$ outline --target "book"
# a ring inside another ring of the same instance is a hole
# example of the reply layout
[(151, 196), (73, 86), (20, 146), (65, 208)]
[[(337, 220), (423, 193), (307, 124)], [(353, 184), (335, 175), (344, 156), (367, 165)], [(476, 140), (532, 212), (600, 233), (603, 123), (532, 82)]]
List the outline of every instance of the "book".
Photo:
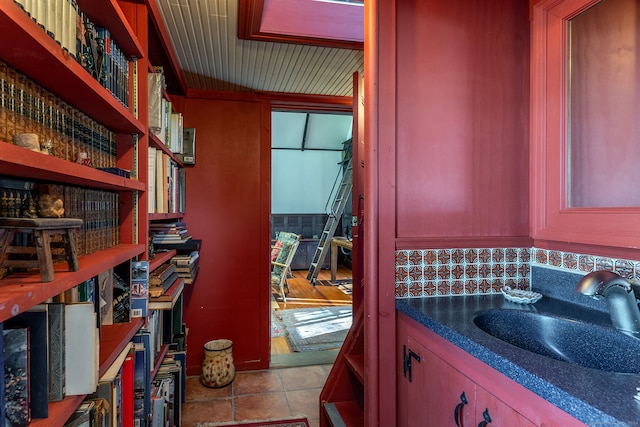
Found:
[(156, 213), (156, 199), (155, 195), (156, 189), (156, 149), (153, 147), (148, 147), (148, 174), (147, 193), (148, 213)]
[(122, 427), (134, 427), (134, 378), (135, 362), (133, 349), (131, 349), (123, 362), (121, 375), (122, 393), (121, 403), (122, 409)]
[(49, 401), (59, 401), (63, 399), (65, 395), (65, 347), (64, 340), (65, 318), (64, 312), (65, 304), (61, 303), (49, 303), (48, 308), (49, 348)]
[(132, 263), (131, 303), (131, 317), (141, 317), (146, 319), (148, 312), (149, 280), (149, 261), (137, 261)]
[(113, 276), (113, 323), (126, 323), (130, 321), (131, 317), (131, 304), (130, 291), (131, 285), (129, 279), (130, 273), (126, 278), (124, 275), (118, 274), (114, 271)]
[(29, 331), (28, 327), (12, 328), (4, 327), (3, 331), (4, 373), (4, 382), (5, 394), (4, 407), (7, 427), (23, 427), (28, 425), (31, 419), (30, 415), (29, 376)]
[(65, 352), (65, 383), (67, 396), (89, 394), (95, 392), (98, 382), (99, 360), (99, 334), (96, 326), (96, 314), (92, 303), (78, 303), (65, 305), (65, 348), (74, 350)]
[(119, 427), (118, 415), (121, 410), (118, 398), (122, 368), (124, 363), (132, 348), (133, 344), (129, 342), (116, 358), (112, 364), (100, 378), (95, 392), (88, 396), (91, 399), (103, 399), (107, 402), (108, 414), (105, 420), (106, 427)]
[(30, 356), (29, 365), (29, 384), (30, 406), (31, 418), (48, 418), (48, 401), (49, 389), (48, 374), (49, 370), (48, 363), (48, 306), (45, 304), (40, 304), (6, 321), (5, 325), (10, 328), (28, 328), (29, 332), (29, 352)]
[(78, 407), (64, 425), (64, 427), (93, 427), (92, 420), (93, 422), (93, 416), (96, 404), (94, 400), (84, 400)]
[(113, 269), (109, 269), (98, 274), (98, 288), (97, 303), (99, 307), (100, 319), (100, 325), (108, 325), (113, 324)]
[(146, 425), (146, 418), (145, 414), (149, 414), (151, 409), (150, 396), (150, 382), (152, 366), (150, 335), (149, 330), (142, 330), (133, 337), (133, 347), (135, 351), (134, 357), (135, 361), (134, 380), (134, 414), (135, 422), (142, 426)]

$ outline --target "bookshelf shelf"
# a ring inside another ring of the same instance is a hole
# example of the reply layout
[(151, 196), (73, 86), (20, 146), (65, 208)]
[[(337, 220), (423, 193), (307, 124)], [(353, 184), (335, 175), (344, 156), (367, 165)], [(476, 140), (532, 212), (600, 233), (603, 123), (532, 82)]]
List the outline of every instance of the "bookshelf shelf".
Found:
[(170, 250), (166, 252), (156, 253), (156, 257), (150, 261), (150, 265), (149, 270), (150, 273), (157, 269), (160, 266), (168, 261), (172, 258), (177, 254), (177, 250)]
[(29, 425), (31, 427), (63, 427), (67, 420), (85, 397), (85, 395), (79, 395), (77, 396), (69, 396), (62, 400), (63, 401), (49, 403), (49, 417), (42, 419), (33, 419)]
[[(1, 60), (6, 62), (71, 105), (81, 110), (114, 132), (140, 134), (146, 130), (142, 123), (105, 88), (86, 71), (69, 53), (64, 50), (33, 21), (11, 0), (0, 0), (0, 46), (2, 46)], [(100, 2), (100, 8), (107, 4), (114, 8), (112, 1)]]
[(154, 221), (166, 220), (173, 219), (179, 219), (183, 218), (184, 214), (182, 213), (177, 212), (175, 213), (157, 213), (149, 214), (149, 220)]
[(168, 344), (164, 344), (161, 348), (156, 357), (156, 360), (154, 361), (154, 365), (153, 369), (151, 373), (151, 382), (154, 379), (160, 367), (160, 366), (168, 351), (170, 346)]
[(67, 271), (67, 263), (55, 264), (55, 279), (51, 282), (41, 282), (39, 271), (24, 273), (14, 273), (0, 280), (0, 321), (4, 321), (47, 299), (55, 296), (95, 276), (104, 271), (143, 253), (145, 245), (138, 245), (124, 244), (85, 256), (79, 258), (80, 270), (73, 272)]
[(78, 0), (77, 2), (81, 10), (98, 26), (109, 28), (111, 36), (117, 43), (120, 48), (130, 57), (135, 57), (139, 59), (144, 57), (143, 50), (126, 18), (116, 0), (109, 0), (98, 2), (94, 0)]
[(170, 157), (179, 167), (184, 168), (184, 165), (180, 159), (178, 159), (176, 155), (163, 143), (160, 140), (156, 135), (150, 133), (149, 136), (150, 145), (157, 149), (162, 151)]
[(122, 177), (61, 159), (36, 152), (5, 142), (0, 141), (0, 170), (5, 174), (28, 179), (35, 177), (39, 180), (51, 181), (108, 190), (125, 191), (144, 191), (146, 185), (142, 182)]
[(102, 376), (113, 363), (118, 356), (127, 345), (142, 326), (143, 322), (142, 318), (133, 318), (130, 322), (110, 325), (105, 325), (101, 327), (100, 350), (100, 363), (99, 376)]

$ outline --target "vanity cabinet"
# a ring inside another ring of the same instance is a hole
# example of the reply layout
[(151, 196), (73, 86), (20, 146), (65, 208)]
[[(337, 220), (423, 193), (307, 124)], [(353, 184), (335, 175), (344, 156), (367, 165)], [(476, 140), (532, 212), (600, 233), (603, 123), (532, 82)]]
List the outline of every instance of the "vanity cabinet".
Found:
[(397, 425), (402, 427), (419, 426), (472, 426), (547, 427), (560, 425), (569, 427), (585, 425), (558, 408), (486, 365), (403, 314), (398, 314), (397, 353), (398, 363), (397, 386)]

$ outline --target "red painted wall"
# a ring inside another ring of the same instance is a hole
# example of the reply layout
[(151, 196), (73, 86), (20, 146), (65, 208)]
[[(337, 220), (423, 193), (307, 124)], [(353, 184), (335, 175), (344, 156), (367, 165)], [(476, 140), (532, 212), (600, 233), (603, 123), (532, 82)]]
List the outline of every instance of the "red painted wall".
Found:
[(475, 1), (408, 0), (397, 3), (397, 67), (397, 234), (398, 238), (468, 236), (528, 236), (528, 133), (529, 51), (528, 4), (525, 0)]
[(395, 367), (400, 363), (388, 349), (395, 336), (394, 300), (395, 250), (407, 248), (490, 247), (530, 245), (528, 203), (529, 149), (529, 2), (525, 0), (376, 0), (365, 3), (365, 100), (367, 157), (365, 177), (365, 273), (366, 355), (367, 383), (366, 418), (369, 425), (395, 425)]
[(187, 169), (187, 211), (185, 217), (188, 229), (194, 238), (203, 240), (200, 256), (200, 271), (194, 284), (186, 286), (184, 320), (189, 328), (187, 366), (189, 375), (199, 375), (203, 344), (212, 339), (227, 338), (234, 342), (233, 352), (236, 369), (267, 369), (269, 362), (269, 248), (270, 152), (269, 139), (261, 144), (261, 133), (270, 127), (269, 116), (264, 114), (263, 102), (256, 99), (240, 100), (217, 100), (188, 97), (184, 102), (185, 127), (196, 127), (196, 165)]

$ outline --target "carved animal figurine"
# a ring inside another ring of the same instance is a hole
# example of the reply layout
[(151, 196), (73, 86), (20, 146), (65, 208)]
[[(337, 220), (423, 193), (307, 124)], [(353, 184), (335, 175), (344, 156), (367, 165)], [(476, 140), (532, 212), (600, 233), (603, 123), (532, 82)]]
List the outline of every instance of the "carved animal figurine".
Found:
[(39, 196), (38, 200), (39, 216), (45, 218), (59, 218), (63, 217), (64, 213), (63, 201), (59, 198), (50, 194), (43, 194)]

